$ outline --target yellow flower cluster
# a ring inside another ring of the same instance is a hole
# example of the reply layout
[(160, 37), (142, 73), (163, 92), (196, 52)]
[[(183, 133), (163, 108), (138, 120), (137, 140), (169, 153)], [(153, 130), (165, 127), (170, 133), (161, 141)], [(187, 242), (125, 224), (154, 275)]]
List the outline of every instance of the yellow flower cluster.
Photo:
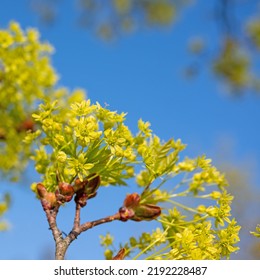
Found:
[(179, 154), (185, 147), (185, 146), (180, 139), (176, 140), (172, 139), (165, 143), (162, 142), (159, 137), (155, 135), (149, 137), (150, 131), (148, 132), (149, 139), (146, 135), (146, 131), (143, 130), (142, 133), (137, 136), (137, 150), (142, 159), (145, 164), (146, 168), (145, 170), (141, 170), (137, 177), (137, 183), (141, 186), (149, 185), (153, 181), (157, 178), (168, 174), (172, 174), (176, 169), (176, 164), (178, 160)]
[[(9, 207), (10, 202), (10, 198), (8, 194), (6, 194), (2, 197), (4, 198), (0, 197), (1, 198), (0, 203), (0, 217), (1, 219), (1, 215), (2, 217), (5, 212), (6, 212)], [(7, 221), (6, 223), (5, 221), (0, 219), (0, 226), (0, 231), (6, 230), (8, 227)]]
[(24, 31), (20, 28), (19, 24), (12, 21), (7, 29), (0, 29), (0, 95), (1, 101), (0, 114), (0, 118), (6, 120), (0, 124), (0, 141), (4, 143), (1, 150), (1, 155), (0, 168), (1, 172), (11, 175), (15, 179), (26, 164), (30, 151), (30, 146), (32, 139), (40, 133), (38, 132), (32, 136), (27, 135), (26, 141), (22, 141), (26, 133), (35, 129), (32, 121), (30, 115), (36, 109), (35, 104), (41, 99), (52, 94), (52, 89), (57, 80), (57, 76), (51, 65), (49, 56), (53, 52), (53, 48), (47, 43), (40, 43), (38, 31), (32, 28)]
[(205, 190), (204, 186), (207, 185), (216, 185), (220, 188), (222, 189), (228, 185), (228, 184), (223, 173), (222, 175), (215, 167), (211, 166), (206, 168), (200, 172), (193, 175), (192, 181), (190, 184), (190, 191), (196, 194), (200, 191), (204, 191)]

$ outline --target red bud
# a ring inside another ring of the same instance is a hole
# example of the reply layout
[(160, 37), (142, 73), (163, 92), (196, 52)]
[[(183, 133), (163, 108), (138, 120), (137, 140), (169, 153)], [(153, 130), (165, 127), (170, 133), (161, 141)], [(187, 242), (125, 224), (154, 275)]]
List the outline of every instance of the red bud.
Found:
[(135, 209), (135, 214), (133, 218), (130, 218), (135, 221), (140, 221), (144, 220), (149, 221), (156, 219), (161, 213), (161, 209), (159, 206), (148, 204), (143, 204), (145, 205), (141, 205)]
[(69, 184), (64, 182), (60, 182), (58, 186), (59, 190), (62, 195), (66, 195), (70, 196), (74, 194), (74, 188)]
[(58, 186), (58, 188), (55, 193), (57, 199), (60, 204), (71, 201), (72, 198), (74, 194), (74, 188), (69, 184), (64, 182), (60, 182)]
[(159, 206), (148, 204), (140, 204), (141, 197), (136, 193), (132, 193), (134, 194), (128, 194), (125, 199), (124, 202), (124, 206), (119, 209), (120, 219), (122, 221), (126, 221), (130, 219), (136, 221), (140, 221), (144, 220), (149, 221), (157, 218), (161, 213), (161, 209)]
[(28, 118), (22, 122), (17, 129), (18, 132), (27, 131), (34, 131), (34, 127), (35, 125), (34, 121), (30, 118)]
[(134, 194), (128, 194), (125, 199), (124, 202), (124, 206), (128, 208), (134, 208), (138, 206), (140, 202), (140, 196), (136, 193), (132, 193)]
[(82, 207), (86, 206), (88, 197), (88, 195), (82, 191), (83, 192), (78, 192), (75, 197), (75, 202), (81, 206)]
[(91, 198), (95, 196), (96, 194), (96, 192), (100, 185), (100, 176), (95, 174), (92, 174), (88, 176), (88, 178), (95, 177), (91, 179), (89, 179), (89, 180), (85, 187), (85, 193), (89, 194), (88, 195), (88, 198)]
[(100, 186), (100, 176), (94, 173), (90, 175), (81, 182), (79, 178), (76, 179), (74, 185), (74, 191), (76, 194), (75, 198), (75, 202), (80, 204), (81, 207), (83, 207), (87, 204), (87, 200), (96, 196), (98, 187)]
[(85, 188), (86, 184), (87, 186), (88, 180), (86, 179), (81, 182), (79, 178), (78, 177), (75, 181), (74, 186), (75, 193), (76, 192), (84, 188)]
[(47, 193), (47, 191), (45, 187), (42, 183), (37, 183), (36, 190), (37, 188), (37, 192), (40, 198), (44, 198)]
[(44, 210), (52, 210), (56, 205), (57, 207), (57, 202), (56, 197), (54, 193), (47, 193), (44, 198), (41, 199), (42, 207), (43, 205)]

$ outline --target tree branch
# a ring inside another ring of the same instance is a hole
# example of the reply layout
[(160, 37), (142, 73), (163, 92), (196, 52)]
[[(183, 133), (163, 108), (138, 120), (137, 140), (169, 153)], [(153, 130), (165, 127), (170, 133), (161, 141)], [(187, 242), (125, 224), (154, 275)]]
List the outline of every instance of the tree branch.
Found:
[(72, 230), (64, 240), (64, 244), (65, 242), (66, 244), (67, 249), (68, 247), (81, 233), (86, 231), (98, 225), (114, 221), (115, 220), (120, 220), (120, 214), (118, 213), (115, 214), (107, 217), (96, 220), (91, 222), (87, 222), (81, 225), (79, 225), (79, 215), (80, 209), (77, 205), (76, 210), (74, 222), (74, 226)]
[(105, 223), (111, 222), (115, 220), (120, 220), (120, 213), (118, 212), (115, 214), (110, 216), (97, 220), (91, 222), (87, 222), (81, 225), (80, 228), (80, 233), (88, 230), (98, 225)]
[(45, 209), (44, 210), (46, 214), (48, 222), (54, 238), (56, 248), (55, 257), (58, 260), (63, 260), (68, 247), (67, 243), (65, 242), (61, 232), (58, 227), (56, 221), (57, 213), (58, 215), (59, 206), (56, 206), (55, 208), (51, 210)]
[(50, 229), (52, 232), (54, 239), (56, 243), (61, 241), (63, 239), (62, 234), (62, 233), (58, 228), (56, 221), (56, 218), (58, 213), (59, 207), (56, 207), (52, 210), (45, 210), (45, 211), (50, 228)]

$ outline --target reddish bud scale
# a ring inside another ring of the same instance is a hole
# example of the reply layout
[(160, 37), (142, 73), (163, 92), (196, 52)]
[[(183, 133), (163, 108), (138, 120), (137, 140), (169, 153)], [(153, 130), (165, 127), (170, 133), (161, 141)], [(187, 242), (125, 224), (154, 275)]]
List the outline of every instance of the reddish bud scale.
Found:
[(37, 194), (38, 194), (40, 198), (44, 198), (46, 196), (47, 192), (46, 188), (45, 187), (42, 183), (37, 183), (36, 190), (37, 188)]
[(71, 200), (73, 197), (73, 195), (63, 195), (58, 191), (60, 190), (56, 190), (55, 193), (56, 198), (58, 203), (60, 204), (64, 204), (63, 203), (71, 201)]
[(83, 189), (88, 184), (88, 180), (86, 179), (81, 182), (79, 178), (78, 177), (75, 181), (74, 187), (74, 191), (76, 192)]
[(124, 206), (128, 208), (134, 208), (138, 206), (140, 202), (140, 196), (136, 193), (132, 193), (134, 194), (128, 194), (125, 199), (124, 202)]
[(91, 179), (90, 179), (85, 187), (85, 191), (89, 196), (93, 197), (93, 194), (95, 197), (96, 192), (100, 185), (100, 176), (94, 176), (97, 174), (92, 174), (88, 176), (88, 178), (95, 177)]
[(160, 216), (161, 212), (161, 208), (159, 206), (148, 204), (143, 204), (145, 205), (141, 205), (136, 209), (134, 217), (133, 216), (132, 220), (137, 221), (141, 221), (145, 220), (146, 221), (150, 221), (155, 219)]
[(60, 182), (58, 186), (58, 188), (55, 193), (56, 198), (59, 204), (63, 204), (63, 203), (71, 201), (72, 197), (73, 199), (74, 192), (74, 188), (69, 184), (64, 182)]
[(24, 120), (19, 126), (17, 129), (17, 132), (28, 131), (32, 131), (36, 130), (34, 128), (35, 124), (33, 120), (31, 118), (27, 118), (29, 119)]
[(87, 204), (87, 200), (96, 196), (98, 187), (100, 186), (100, 176), (94, 176), (97, 174), (92, 174), (82, 181), (78, 178), (75, 180), (74, 187), (74, 191), (76, 194), (75, 198), (75, 202), (79, 204), (82, 208), (83, 207)]
[(136, 221), (144, 221), (142, 220), (150, 221), (157, 218), (161, 213), (161, 209), (159, 206), (148, 204), (140, 204), (140, 196), (136, 193), (131, 194), (127, 195), (124, 201), (124, 206), (119, 209), (120, 219), (122, 221), (126, 221), (130, 219)]
[(41, 203), (44, 210), (51, 210), (57, 206), (58, 205), (56, 197), (54, 193), (47, 193), (45, 197), (43, 198), (41, 198)]
[(69, 184), (64, 182), (60, 182), (58, 186), (58, 188), (61, 194), (64, 195), (72, 196), (74, 193), (74, 188)]
[(41, 183), (38, 183), (36, 187), (38, 195), (39, 195), (43, 209), (46, 210), (50, 210), (54, 208), (54, 207), (58, 205), (56, 195), (53, 193), (47, 191), (45, 186)]
[(86, 206), (87, 202), (88, 196), (86, 193), (82, 192), (78, 192), (75, 197), (75, 202), (81, 206), (82, 207)]

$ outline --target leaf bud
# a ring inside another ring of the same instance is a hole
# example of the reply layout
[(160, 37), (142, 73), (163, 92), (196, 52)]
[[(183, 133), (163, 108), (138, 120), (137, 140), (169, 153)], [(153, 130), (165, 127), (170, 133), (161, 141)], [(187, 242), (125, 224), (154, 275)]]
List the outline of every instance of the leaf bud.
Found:
[(56, 197), (54, 193), (47, 193), (44, 198), (41, 199), (41, 203), (44, 210), (52, 210), (56, 205), (57, 207), (57, 201)]
[(46, 196), (47, 192), (46, 188), (45, 187), (42, 183), (37, 183), (36, 187), (37, 191), (37, 195), (38, 194), (40, 198), (44, 198)]
[(82, 207), (86, 206), (88, 197), (88, 195), (82, 191), (79, 191), (76, 195), (74, 200), (76, 200), (74, 201)]
[(124, 202), (124, 206), (128, 208), (134, 208), (138, 206), (140, 202), (140, 196), (136, 193), (132, 193), (134, 194), (128, 194), (125, 199)]
[(82, 181), (78, 178), (75, 180), (74, 187), (74, 192), (76, 192), (76, 194), (80, 194), (83, 192), (86, 194), (88, 199), (95, 197), (97, 193), (97, 189), (99, 188), (100, 184), (100, 176), (94, 173), (92, 174), (91, 174), (86, 178)]
[(33, 132), (35, 129), (35, 122), (30, 118), (28, 118), (22, 122), (17, 128), (17, 132), (28, 131), (29, 131)]
[(138, 221), (147, 220), (145, 221), (150, 221), (156, 219), (159, 215), (160, 217), (161, 212), (161, 208), (159, 206), (148, 204), (138, 206), (135, 210), (135, 214), (133, 218), (131, 218), (131, 220)]
[(119, 209), (120, 219), (122, 221), (126, 221), (130, 219), (134, 221), (140, 221), (144, 220), (149, 221), (157, 218), (161, 213), (161, 208), (158, 206), (150, 204), (140, 204), (141, 197), (136, 193), (132, 193), (134, 194), (128, 194), (125, 199), (124, 202), (124, 206)]
[(79, 192), (77, 191), (84, 189), (88, 182), (88, 180), (86, 179), (82, 181), (78, 178), (75, 180), (74, 187), (75, 192)]
[(99, 188), (100, 184), (100, 177), (98, 174), (97, 177), (95, 173), (90, 175), (89, 174), (88, 178), (95, 177), (91, 179), (89, 179), (89, 180), (85, 187), (85, 192), (88, 196), (88, 198), (92, 198), (92, 197), (96, 196), (97, 189)]
[(61, 194), (64, 195), (68, 195), (70, 196), (74, 194), (74, 190), (73, 186), (69, 184), (64, 182), (60, 182), (58, 186), (58, 188)]
[(64, 182), (60, 182), (58, 186), (58, 188), (55, 193), (57, 201), (62, 204), (66, 202), (72, 201), (71, 200), (74, 194), (74, 188), (69, 184)]

